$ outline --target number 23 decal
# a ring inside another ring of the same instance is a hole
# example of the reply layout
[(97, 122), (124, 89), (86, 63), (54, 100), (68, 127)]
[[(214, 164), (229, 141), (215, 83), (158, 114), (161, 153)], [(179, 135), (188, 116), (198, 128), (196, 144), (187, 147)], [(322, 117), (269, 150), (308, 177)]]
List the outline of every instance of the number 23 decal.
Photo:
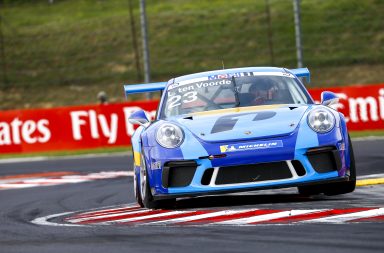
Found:
[(181, 103), (189, 103), (197, 100), (197, 93), (196, 91), (192, 91), (186, 93), (181, 96), (182, 95), (177, 95), (173, 96), (168, 99), (168, 108), (172, 108), (181, 105)]

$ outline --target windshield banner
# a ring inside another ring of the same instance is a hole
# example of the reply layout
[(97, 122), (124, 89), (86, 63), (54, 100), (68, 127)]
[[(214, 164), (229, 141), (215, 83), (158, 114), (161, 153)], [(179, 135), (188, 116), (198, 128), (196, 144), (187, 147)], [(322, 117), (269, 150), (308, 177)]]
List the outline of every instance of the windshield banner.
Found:
[[(135, 129), (133, 125), (128, 122), (128, 117), (135, 111), (141, 108), (148, 112), (152, 119), (155, 117), (158, 101), (140, 101), (114, 104), (80, 106), (64, 107), (48, 109), (36, 109), (1, 111), (0, 116), (0, 153), (3, 154), (85, 149), (105, 147), (129, 146), (131, 137)], [(320, 103), (321, 92), (327, 90), (336, 93), (341, 100), (333, 107), (344, 114), (346, 119), (349, 130), (370, 130), (379, 129), (384, 130), (384, 84), (364, 86), (355, 86), (321, 89), (317, 88), (309, 90), (316, 103)], [(214, 86), (215, 80), (201, 83)], [(232, 151), (227, 147), (222, 147), (227, 152)], [(198, 88), (199, 82), (192, 89)], [(256, 146), (249, 147), (245, 148), (255, 148)], [(189, 85), (183, 87), (185, 90)], [(239, 149), (242, 147), (233, 147)]]

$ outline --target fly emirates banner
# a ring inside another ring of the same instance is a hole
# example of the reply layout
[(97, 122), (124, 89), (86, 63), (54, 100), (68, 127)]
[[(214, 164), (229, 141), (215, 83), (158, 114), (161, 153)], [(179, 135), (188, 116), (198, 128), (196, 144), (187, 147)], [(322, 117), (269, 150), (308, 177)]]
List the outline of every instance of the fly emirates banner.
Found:
[[(130, 139), (135, 129), (133, 125), (128, 122), (128, 117), (135, 111), (141, 108), (147, 111), (150, 116), (154, 119), (156, 112), (158, 101), (139, 101), (115, 104), (82, 106), (64, 107), (48, 109), (40, 109), (0, 111), (0, 154), (9, 153), (19, 153), (87, 149), (114, 146), (125, 146), (130, 145)], [(347, 121), (348, 130), (365, 130), (384, 129), (384, 84), (366, 86), (354, 86), (320, 89), (309, 89), (310, 93), (316, 102), (320, 102), (320, 95), (322, 91), (327, 90), (336, 93), (340, 98), (339, 103), (332, 107), (343, 113)]]

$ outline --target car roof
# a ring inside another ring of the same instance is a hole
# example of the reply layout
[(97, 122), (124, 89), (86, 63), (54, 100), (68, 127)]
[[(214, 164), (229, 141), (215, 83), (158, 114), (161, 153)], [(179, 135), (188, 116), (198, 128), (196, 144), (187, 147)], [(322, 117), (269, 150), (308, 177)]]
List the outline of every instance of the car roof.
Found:
[(273, 67), (245, 67), (243, 68), (235, 68), (219, 70), (210, 71), (202, 72), (181, 76), (171, 80), (172, 83), (176, 83), (187, 80), (192, 79), (203, 77), (219, 75), (231, 74), (249, 72), (288, 72), (288, 70), (283, 68)]

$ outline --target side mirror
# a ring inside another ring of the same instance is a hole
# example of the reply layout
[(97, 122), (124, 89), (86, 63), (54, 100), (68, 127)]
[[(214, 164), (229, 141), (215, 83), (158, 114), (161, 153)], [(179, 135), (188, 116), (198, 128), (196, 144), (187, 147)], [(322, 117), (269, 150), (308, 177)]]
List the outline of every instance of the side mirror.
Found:
[(141, 126), (145, 126), (145, 124), (149, 123), (149, 120), (146, 114), (143, 110), (138, 110), (131, 114), (128, 120), (131, 124), (137, 125), (137, 124)]
[(338, 97), (335, 93), (329, 91), (325, 91), (321, 93), (321, 104), (325, 106), (330, 106), (338, 103), (339, 102), (339, 98)]

